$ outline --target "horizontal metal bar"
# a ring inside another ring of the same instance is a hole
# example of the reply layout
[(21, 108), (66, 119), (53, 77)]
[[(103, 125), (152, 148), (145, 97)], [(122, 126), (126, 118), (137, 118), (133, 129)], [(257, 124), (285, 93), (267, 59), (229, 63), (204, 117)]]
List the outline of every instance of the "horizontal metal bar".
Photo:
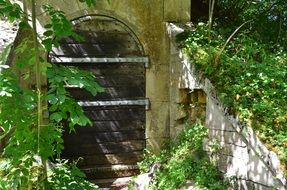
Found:
[(70, 22), (73, 24), (71, 25), (76, 25), (86, 21), (93, 20), (97, 20), (95, 19), (99, 20), (110, 21), (115, 21), (115, 19), (113, 18), (108, 17), (104, 16), (96, 15), (88, 15), (90, 16), (85, 16), (74, 20)]
[(51, 56), (51, 62), (58, 63), (97, 63), (148, 63), (149, 61), (148, 57), (126, 57), (128, 58), (120, 57), (115, 58), (107, 57), (102, 58), (94, 57), (83, 57), (79, 58), (69, 57), (59, 57)]
[(78, 101), (78, 104), (81, 106), (86, 107), (90, 107), (107, 106), (120, 106), (137, 105), (143, 105), (147, 108), (145, 109), (149, 109), (150, 105), (149, 99), (140, 99), (138, 100), (123, 100), (105, 101)]
[(82, 88), (78, 85), (75, 85), (65, 84), (64, 87), (67, 88)]

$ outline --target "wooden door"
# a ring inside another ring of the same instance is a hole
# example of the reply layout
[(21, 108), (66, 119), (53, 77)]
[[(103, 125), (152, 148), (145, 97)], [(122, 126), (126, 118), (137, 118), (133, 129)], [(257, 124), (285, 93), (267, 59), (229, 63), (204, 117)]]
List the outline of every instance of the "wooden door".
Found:
[(143, 153), (145, 146), (145, 111), (148, 106), (148, 101), (145, 96), (145, 69), (148, 59), (143, 56), (143, 52), (137, 40), (131, 31), (123, 24), (115, 19), (101, 16), (92, 16), (80, 18), (74, 21), (76, 31), (84, 37), (84, 41), (79, 42), (72, 38), (68, 38), (62, 39), (60, 47), (54, 48), (50, 55), (50, 59), (52, 63), (74, 66), (91, 71), (96, 75), (98, 83), (105, 89), (104, 93), (93, 96), (82, 89), (72, 86), (67, 86), (67, 88), (72, 95), (84, 109), (87, 115), (91, 120), (94, 126), (78, 127), (77, 125), (75, 133), (64, 132), (64, 147), (63, 158), (76, 159), (83, 157), (78, 163), (80, 167), (86, 174), (88, 179), (102, 187), (121, 186), (129, 177), (138, 173), (138, 168), (136, 163), (142, 159)]

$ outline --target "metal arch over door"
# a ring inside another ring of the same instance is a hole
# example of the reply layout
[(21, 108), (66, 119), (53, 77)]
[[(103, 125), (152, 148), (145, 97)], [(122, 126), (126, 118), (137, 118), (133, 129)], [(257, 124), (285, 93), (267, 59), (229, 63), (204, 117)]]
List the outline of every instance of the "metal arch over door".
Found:
[(80, 42), (72, 38), (66, 38), (62, 39), (59, 47), (52, 50), (49, 56), (52, 63), (74, 66), (94, 72), (99, 83), (105, 88), (105, 92), (97, 95), (94, 97), (85, 91), (75, 86), (68, 86), (66, 87), (73, 96), (83, 108), (95, 126), (76, 127), (76, 133), (69, 133), (67, 130), (64, 134), (64, 150), (62, 156), (65, 158), (74, 159), (83, 158), (78, 163), (80, 167), (86, 174), (87, 178), (101, 187), (119, 186), (124, 185), (126, 180), (131, 176), (136, 174), (138, 170), (136, 163), (142, 159), (143, 153), (145, 146), (145, 111), (148, 107), (149, 102), (145, 95), (145, 69), (148, 63), (148, 58), (144, 56), (142, 48), (138, 40), (131, 30), (121, 22), (113, 18), (104, 16), (96, 15), (98, 16), (85, 16), (72, 21), (74, 28), (85, 40)]

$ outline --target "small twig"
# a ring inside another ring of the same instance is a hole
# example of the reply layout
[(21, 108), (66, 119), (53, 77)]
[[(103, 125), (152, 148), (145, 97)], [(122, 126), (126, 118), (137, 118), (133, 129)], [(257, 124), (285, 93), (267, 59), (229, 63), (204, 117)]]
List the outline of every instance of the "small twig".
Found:
[[(37, 18), (36, 11), (36, 0), (31, 0), (32, 6), (32, 19), (33, 39), (35, 51), (35, 68), (37, 96), (37, 118), (38, 116), (37, 125), (37, 138), (38, 144), (37, 151), (40, 156), (40, 137), (41, 127), (43, 122), (42, 113), (42, 102), (41, 95), (42, 97), (41, 84), (41, 74), (40, 55), (40, 50), (38, 41), (38, 37), (36, 21), (36, 16)], [(45, 165), (44, 167), (44, 179), (46, 182), (47, 178), (47, 169)], [(45, 159), (44, 160), (41, 156), (42, 162), (42, 164), (46, 164)], [(46, 185), (44, 185), (44, 189), (46, 189)]]
[[(14, 132), (16, 130), (16, 126), (14, 126), (11, 128), (4, 134), (0, 136), (0, 152), (2, 152), (6, 146), (7, 143), (11, 136)], [(4, 131), (1, 126), (0, 130), (3, 131)]]
[(276, 42), (276, 45), (278, 45), (280, 39), (282, 27), (282, 21), (283, 21), (281, 13), (279, 15), (279, 20), (280, 18), (279, 23), (279, 29)]
[(242, 24), (237, 28), (236, 29), (229, 37), (226, 41), (222, 48), (220, 50), (217, 54), (214, 61), (215, 63), (215, 65), (213, 66), (217, 67), (219, 63), (219, 59), (220, 57), (227, 45), (235, 35), (243, 26), (252, 21), (253, 20), (249, 20), (247, 21)]
[(212, 26), (213, 14), (214, 10), (215, 0), (209, 0), (209, 15), (208, 30), (208, 38), (210, 44), (211, 41), (211, 30)]

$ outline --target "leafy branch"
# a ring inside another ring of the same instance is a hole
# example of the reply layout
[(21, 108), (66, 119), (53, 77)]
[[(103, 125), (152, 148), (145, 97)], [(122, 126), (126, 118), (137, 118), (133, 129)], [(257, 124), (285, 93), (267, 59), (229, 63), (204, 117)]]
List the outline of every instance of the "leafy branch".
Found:
[[(16, 46), (14, 51), (17, 56), (14, 64), (11, 68), (1, 65), (0, 79), (0, 141), (5, 140), (3, 154), (0, 158), (0, 189), (57, 189), (61, 185), (68, 187), (73, 183), (73, 188), (83, 189), (95, 189), (95, 186), (83, 180), (84, 175), (73, 166), (68, 166), (67, 162), (57, 161), (59, 167), (55, 167), (54, 170), (48, 170), (47, 165), (47, 159), (58, 158), (63, 148), (63, 142), (62, 135), (64, 122), (67, 122), (72, 132), (75, 125), (85, 126), (91, 123), (85, 115), (83, 110), (71, 96), (65, 88), (65, 85), (76, 85), (85, 89), (95, 95), (103, 90), (96, 81), (95, 76), (91, 73), (86, 71), (82, 71), (74, 67), (68, 67), (55, 65), (51, 65), (43, 56), (45, 52), (49, 52), (54, 46), (58, 46), (61, 38), (71, 36), (81, 41), (81, 37), (74, 32), (71, 23), (65, 16), (64, 12), (60, 10), (56, 10), (50, 5), (43, 5), (45, 12), (50, 18), (50, 23), (44, 26), (46, 29), (42, 43), (44, 48), (39, 45), (36, 21), (37, 17), (36, 12), (35, 0), (31, 0), (32, 13), (31, 17), (26, 13), (27, 9), (26, 1), (24, 1), (24, 12), (17, 3), (13, 3), (7, 0), (0, 0), (0, 15), (7, 17), (10, 21), (21, 20), (20, 28), (29, 31), (33, 38), (26, 37)], [(49, 120), (44, 120), (43, 115), (44, 106), (42, 105), (46, 100), (50, 105), (49, 109), (50, 115)], [(42, 86), (44, 76), (48, 78), (49, 89), (46, 93)], [(6, 48), (2, 57), (0, 62), (5, 63), (8, 51)], [(28, 81), (35, 81), (35, 85), (26, 86), (22, 84)], [(88, 6), (95, 5), (96, 1), (85, 1)], [(28, 20), (32, 21), (32, 25), (28, 27)], [(13, 107), (13, 114), (10, 113)], [(17, 75), (19, 72), (21, 76)]]

